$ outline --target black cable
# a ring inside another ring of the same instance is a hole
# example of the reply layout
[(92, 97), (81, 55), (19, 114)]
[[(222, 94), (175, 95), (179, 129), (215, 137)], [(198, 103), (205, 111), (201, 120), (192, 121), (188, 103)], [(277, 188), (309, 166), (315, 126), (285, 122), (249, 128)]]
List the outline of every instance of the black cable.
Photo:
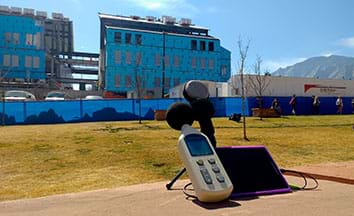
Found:
[[(318, 188), (319, 184), (316, 178), (308, 174), (301, 172), (292, 170), (280, 169), (280, 170), (283, 174), (288, 173), (292, 173), (298, 175), (303, 178), (304, 181), (304, 185), (301, 187), (295, 187), (296, 189), (298, 188), (300, 190), (314, 190)], [(311, 187), (307, 187), (307, 183), (308, 184), (307, 178), (312, 179), (315, 184), (315, 186)]]
[(187, 191), (188, 190), (195, 190), (193, 189), (186, 189), (191, 185), (193, 184), (191, 182), (187, 184), (183, 187), (183, 192), (187, 197), (188, 198), (193, 198), (197, 199), (197, 196), (189, 194)]
[(308, 174), (304, 173), (303, 172), (304, 176), (306, 176), (311, 179), (315, 182), (315, 186), (306, 188), (303, 189), (305, 190), (314, 190), (318, 188), (319, 184), (316, 178)]
[[(288, 173), (292, 173), (297, 175), (303, 178), (304, 182), (304, 185), (301, 187), (290, 185), (288, 185), (294, 189), (301, 190), (314, 190), (318, 188), (319, 184), (316, 178), (308, 174), (302, 172), (291, 170), (284, 169), (280, 169), (281, 173), (283, 174)], [(187, 190), (194, 191), (194, 189), (188, 189), (188, 187), (192, 185), (191, 181), (190, 183), (187, 183), (183, 188), (183, 192), (187, 197), (188, 198), (193, 198), (198, 199), (197, 196), (193, 195), (188, 193)], [(308, 183), (307, 178), (311, 179), (315, 184), (315, 186), (311, 187), (307, 187)]]

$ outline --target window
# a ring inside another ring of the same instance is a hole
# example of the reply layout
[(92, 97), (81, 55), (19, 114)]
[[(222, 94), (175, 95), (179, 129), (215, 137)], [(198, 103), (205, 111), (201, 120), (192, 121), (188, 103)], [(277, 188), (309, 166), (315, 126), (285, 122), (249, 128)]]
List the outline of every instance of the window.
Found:
[(136, 34), (135, 37), (135, 41), (136, 45), (141, 45), (142, 43), (142, 35), (140, 34)]
[(122, 32), (115, 32), (114, 35), (114, 42), (117, 43), (121, 43), (122, 42), (121, 33)]
[(193, 50), (197, 50), (197, 41), (195, 40), (191, 40), (191, 49)]
[(226, 65), (222, 65), (221, 68), (221, 75), (224, 76), (227, 74), (227, 69)]
[(128, 75), (125, 76), (125, 81), (126, 87), (131, 87), (131, 77)]
[(133, 36), (129, 33), (126, 33), (125, 36), (125, 43), (127, 44), (131, 44), (131, 36)]
[(11, 34), (12, 33), (8, 32), (3, 33), (5, 34), (5, 39), (6, 43), (11, 43)]
[(35, 45), (38, 50), (40, 47), (40, 33), (38, 33), (34, 35), (33, 40), (33, 45)]
[(9, 55), (5, 55), (7, 54), (3, 55), (3, 66), (11, 66), (11, 56)]
[(175, 67), (179, 67), (180, 63), (179, 61), (179, 57), (178, 56), (174, 56), (174, 65)]
[(52, 42), (51, 37), (47, 36), (45, 38), (45, 43), (46, 47), (50, 50), (52, 49)]
[(32, 57), (30, 56), (25, 56), (25, 67), (27, 68), (31, 68), (32, 66)]
[(208, 45), (208, 50), (210, 51), (214, 51), (214, 42), (209, 42)]
[(206, 49), (206, 42), (204, 41), (200, 41), (200, 49), (201, 51), (205, 51)]
[(135, 77), (136, 81), (135, 79), (136, 85), (137, 88), (142, 88), (143, 86), (142, 85), (142, 81), (141, 76), (138, 75)]
[(119, 50), (117, 51), (115, 51), (115, 62), (116, 64), (120, 64), (121, 62), (121, 51)]
[(39, 59), (40, 61), (39, 57), (33, 57), (33, 68), (39, 68), (40, 64), (39, 63)]
[(157, 54), (155, 56), (155, 66), (160, 66), (161, 58), (160, 60), (160, 56), (161, 55)]
[(57, 49), (60, 53), (62, 50), (63, 41), (61, 40), (57, 40), (58, 45)]
[(170, 78), (166, 77), (165, 80), (165, 84), (164, 82), (165, 86), (164, 84), (165, 88), (169, 89), (170, 87)]
[(12, 66), (14, 67), (18, 67), (19, 65), (19, 57), (16, 55), (12, 55)]
[(120, 87), (120, 75), (115, 75), (115, 87)]
[(208, 65), (209, 69), (214, 69), (214, 59), (209, 59)]
[(64, 41), (64, 52), (68, 52), (69, 50), (68, 45), (69, 47), (69, 42), (68, 38), (65, 38)]
[(205, 58), (201, 58), (200, 61), (200, 65), (201, 69), (205, 69), (206, 64), (205, 60), (206, 62)]
[(29, 46), (33, 45), (33, 35), (31, 34), (26, 34), (26, 45), (30, 45)]
[(136, 65), (140, 65), (141, 63), (141, 52), (137, 52), (136, 55)]
[(128, 50), (126, 53), (126, 58), (125, 61), (126, 59), (126, 64), (131, 64), (131, 54)]
[(161, 81), (160, 77), (155, 77), (154, 80), (154, 86), (157, 87), (161, 87)]
[(165, 58), (165, 65), (166, 67), (170, 66), (170, 59), (168, 55), (166, 55)]
[(115, 62), (116, 64), (120, 64), (121, 62), (121, 52), (122, 51), (119, 50), (115, 51)]
[(193, 57), (191, 60), (191, 64), (192, 68), (196, 68), (196, 57)]
[(19, 37), (20, 39), (20, 37), (19, 33), (14, 33), (13, 36), (13, 40), (14, 44), (19, 44), (20, 42)]
[(176, 86), (180, 84), (180, 79), (178, 78), (174, 78), (174, 86)]

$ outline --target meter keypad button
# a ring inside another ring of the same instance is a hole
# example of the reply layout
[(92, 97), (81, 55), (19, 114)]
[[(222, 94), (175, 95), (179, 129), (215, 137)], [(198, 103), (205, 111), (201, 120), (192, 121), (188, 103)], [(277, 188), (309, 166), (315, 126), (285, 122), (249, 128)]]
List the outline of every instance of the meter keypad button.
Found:
[(214, 183), (212, 181), (212, 179), (207, 169), (200, 169), (200, 171), (204, 180), (206, 184), (210, 184)]
[(208, 162), (211, 164), (215, 164), (215, 159), (211, 158), (207, 160), (209, 161)]
[(199, 159), (201, 160), (197, 160), (196, 162), (199, 166), (203, 166), (204, 164), (203, 160)]
[(219, 167), (217, 165), (213, 165), (215, 166), (212, 166), (212, 171), (213, 169), (214, 173), (219, 173), (220, 171)]
[(217, 180), (221, 183), (225, 182), (225, 178), (221, 175), (216, 175)]

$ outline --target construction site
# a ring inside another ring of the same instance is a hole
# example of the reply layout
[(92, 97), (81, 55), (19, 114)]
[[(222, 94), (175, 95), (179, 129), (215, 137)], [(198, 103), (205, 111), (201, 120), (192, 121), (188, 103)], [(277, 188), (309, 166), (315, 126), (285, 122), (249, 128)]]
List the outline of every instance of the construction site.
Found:
[(0, 22), (2, 27), (0, 33), (4, 37), (0, 37), (0, 54), (1, 58), (0, 77), (0, 87), (3, 92), (10, 90), (24, 90), (35, 95), (37, 99), (43, 99), (50, 91), (63, 91), (67, 95), (68, 99), (82, 98), (86, 95), (100, 95), (101, 91), (97, 85), (98, 81), (98, 75), (99, 53), (76, 52), (74, 48), (74, 35), (73, 22), (61, 13), (52, 13), (50, 17), (46, 11), (35, 11), (34, 9), (4, 6), (0, 6)]

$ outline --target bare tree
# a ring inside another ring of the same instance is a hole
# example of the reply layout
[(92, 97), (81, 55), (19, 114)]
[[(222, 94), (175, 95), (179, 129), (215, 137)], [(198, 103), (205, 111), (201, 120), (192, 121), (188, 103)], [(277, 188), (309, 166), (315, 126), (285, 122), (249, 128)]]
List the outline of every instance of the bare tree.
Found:
[(240, 60), (239, 58), (238, 64), (241, 86), (242, 107), (243, 129), (243, 136), (244, 140), (249, 141), (248, 137), (247, 139), (246, 128), (245, 105), (245, 92), (244, 77), (244, 73), (245, 63), (247, 56), (250, 43), (250, 40), (248, 40), (246, 44), (244, 44), (240, 36), (239, 39), (237, 43), (238, 45), (239, 54)]
[(137, 55), (136, 60), (136, 66), (134, 70), (134, 75), (133, 79), (132, 86), (134, 90), (133, 95), (134, 93), (134, 98), (136, 98), (138, 99), (139, 109), (139, 123), (140, 125), (142, 120), (141, 117), (141, 100), (145, 95), (146, 90), (147, 86), (145, 73), (145, 69), (141, 67), (140, 68), (140, 73), (138, 72), (139, 70), (138, 66), (141, 65), (141, 55)]
[(267, 70), (263, 76), (262, 73), (261, 66), (262, 62), (262, 58), (259, 56), (257, 56), (256, 61), (254, 65), (254, 74), (248, 76), (248, 80), (247, 85), (249, 85), (249, 87), (248, 89), (253, 91), (254, 92), (256, 96), (261, 97), (263, 96), (266, 90), (270, 84), (270, 79), (268, 75), (266, 74), (268, 74)]

